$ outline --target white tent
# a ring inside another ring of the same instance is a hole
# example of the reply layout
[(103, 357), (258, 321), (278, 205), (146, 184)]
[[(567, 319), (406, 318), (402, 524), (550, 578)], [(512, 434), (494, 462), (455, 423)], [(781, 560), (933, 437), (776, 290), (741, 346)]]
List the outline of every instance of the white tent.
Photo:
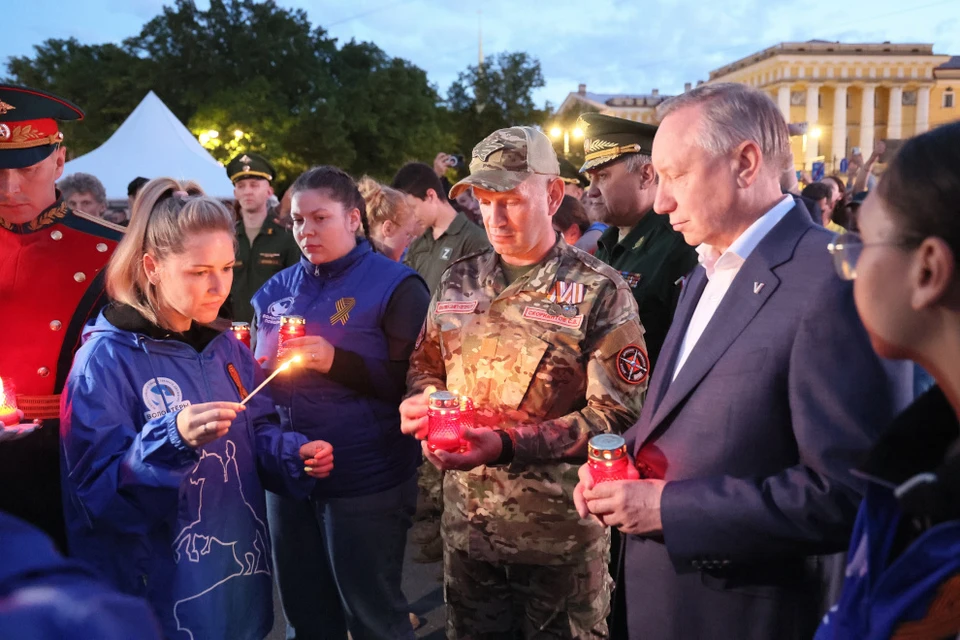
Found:
[(219, 198), (233, 198), (233, 188), (224, 168), (203, 148), (199, 142), (151, 90), (112, 136), (96, 149), (65, 164), (63, 177), (80, 172), (93, 174), (103, 183), (109, 200), (126, 199), (128, 183), (139, 176), (151, 179), (157, 177), (170, 177), (196, 181), (208, 195)]

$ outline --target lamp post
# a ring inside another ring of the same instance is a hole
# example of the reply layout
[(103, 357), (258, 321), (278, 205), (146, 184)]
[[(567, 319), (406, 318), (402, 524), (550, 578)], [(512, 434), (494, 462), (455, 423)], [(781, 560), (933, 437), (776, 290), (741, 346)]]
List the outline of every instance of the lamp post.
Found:
[(560, 126), (554, 125), (550, 130), (550, 136), (557, 140), (563, 138), (563, 152), (565, 157), (570, 154), (570, 140), (572, 135), (574, 140), (579, 140), (583, 138), (583, 132), (581, 128), (575, 127), (571, 130), (561, 128)]

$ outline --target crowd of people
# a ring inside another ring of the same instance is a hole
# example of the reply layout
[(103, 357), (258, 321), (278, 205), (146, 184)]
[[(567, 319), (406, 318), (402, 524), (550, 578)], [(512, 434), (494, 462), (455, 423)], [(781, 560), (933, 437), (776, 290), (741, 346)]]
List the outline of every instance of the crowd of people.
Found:
[[(581, 115), (585, 160), (579, 168), (558, 157), (548, 136), (530, 125), (499, 129), (475, 145), (465, 178), (449, 183), (450, 155), (400, 166), (389, 185), (327, 165), (307, 169), (278, 199), (268, 158), (241, 152), (225, 168), (236, 192), (233, 207), (205, 195), (201, 185), (161, 176), (133, 180), (127, 214), (108, 221), (106, 193), (93, 175), (62, 176), (65, 154), (58, 122), (82, 119), (80, 107), (35, 89), (0, 84), (0, 296), (9, 306), (0, 323), (0, 540), (0, 637), (263, 639), (274, 628), (272, 590), (278, 588), (289, 638), (414, 638), (416, 622), (401, 587), (408, 535), (420, 545), (418, 562), (442, 561), (448, 638), (947, 638), (960, 634), (960, 314), (960, 124), (946, 125), (906, 141), (872, 185), (881, 142), (867, 161), (855, 155), (850, 174), (798, 185), (786, 122), (769, 96), (740, 84), (709, 84), (662, 103), (657, 126), (594, 113)], [(430, 443), (431, 403), (445, 390), (468, 399), (473, 417), (452, 449)], [(619, 435), (628, 462), (621, 477), (605, 481), (586, 460), (593, 437)], [(249, 345), (232, 328), (249, 328)]]

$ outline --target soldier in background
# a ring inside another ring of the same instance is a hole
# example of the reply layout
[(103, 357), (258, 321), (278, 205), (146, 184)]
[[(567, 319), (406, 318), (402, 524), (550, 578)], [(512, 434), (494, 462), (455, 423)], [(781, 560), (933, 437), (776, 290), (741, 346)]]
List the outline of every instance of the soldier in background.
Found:
[(234, 320), (242, 322), (250, 322), (254, 314), (250, 299), (266, 281), (283, 269), (299, 262), (301, 253), (291, 232), (278, 221), (278, 212), (268, 206), (268, 200), (273, 194), (272, 181), (275, 175), (272, 165), (265, 159), (257, 154), (247, 153), (234, 158), (227, 166), (227, 173), (234, 185), (234, 193), (238, 206), (240, 218), (237, 224), (237, 250), (233, 285), (227, 307), (221, 314)]
[(611, 582), (608, 571), (609, 539), (601, 524), (578, 518), (572, 500), (577, 461), (585, 461), (588, 438), (598, 433), (624, 431), (639, 414), (648, 374), (643, 333), (630, 290), (611, 268), (566, 244), (550, 225), (564, 194), (556, 155), (547, 136), (530, 127), (514, 127), (494, 132), (474, 148), (469, 177), (452, 187), (451, 196), (472, 185), (480, 203), (492, 250), (457, 261), (442, 275), (408, 372), (408, 397), (401, 405), (402, 430), (423, 440), (427, 436), (426, 399), (432, 388), (455, 390), (471, 398), (478, 409), (478, 428), (464, 432), (471, 448), (464, 454), (423, 451), (430, 462), (444, 471), (444, 570), (448, 637), (509, 638), (516, 634), (565, 638), (606, 638)]
[(650, 157), (656, 126), (595, 113), (581, 115), (577, 125), (585, 132), (585, 162), (580, 171), (591, 176), (590, 194), (599, 193), (606, 207), (604, 222), (611, 225), (599, 239), (596, 256), (620, 272), (631, 288), (638, 305), (640, 318), (645, 330), (651, 363), (654, 367), (671, 322), (680, 290), (680, 280), (698, 264), (697, 252), (684, 242), (682, 235), (672, 229), (667, 216), (659, 216), (652, 210), (657, 191), (657, 178)]

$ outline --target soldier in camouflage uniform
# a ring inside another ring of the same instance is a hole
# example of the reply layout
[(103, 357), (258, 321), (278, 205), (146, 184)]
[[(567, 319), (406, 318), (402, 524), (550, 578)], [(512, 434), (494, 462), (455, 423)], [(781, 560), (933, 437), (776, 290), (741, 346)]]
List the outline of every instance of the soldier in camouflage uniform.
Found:
[(578, 517), (572, 499), (579, 464), (585, 460), (587, 440), (594, 434), (625, 431), (638, 417), (650, 369), (632, 291), (613, 269), (567, 244), (552, 230), (551, 219), (564, 195), (557, 160), (549, 139), (534, 128), (516, 127), (495, 132), (474, 149), (470, 176), (453, 187), (452, 196), (468, 185), (474, 187), (493, 248), (451, 264), (435, 293), (408, 374), (408, 397), (401, 406), (402, 430), (423, 440), (427, 434), (426, 397), (432, 388), (453, 390), (470, 397), (477, 407), (478, 427), (464, 433), (470, 445), (467, 453), (423, 452), (445, 474), (443, 531), (448, 637), (505, 638), (521, 632), (525, 637), (606, 638), (611, 582), (607, 569), (609, 539), (602, 525)]

